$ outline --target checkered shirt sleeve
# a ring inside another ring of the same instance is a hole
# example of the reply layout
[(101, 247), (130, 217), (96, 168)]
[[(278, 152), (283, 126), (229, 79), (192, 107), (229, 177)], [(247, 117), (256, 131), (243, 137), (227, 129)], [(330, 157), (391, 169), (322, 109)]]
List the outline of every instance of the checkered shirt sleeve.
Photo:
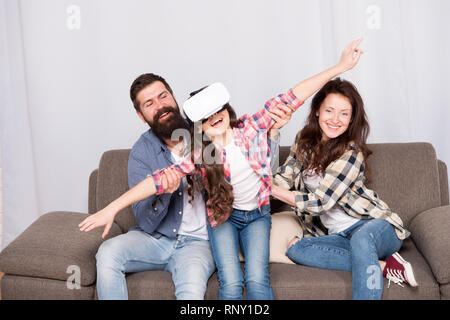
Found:
[(184, 176), (193, 174), (195, 170), (195, 166), (190, 157), (186, 157), (181, 160), (181, 161), (163, 169), (155, 171), (152, 175), (151, 175), (154, 181), (156, 189), (156, 194), (159, 195), (163, 194), (164, 192), (162, 181), (162, 179), (164, 172), (170, 168), (175, 170), (182, 174), (180, 176)]
[(279, 95), (271, 99), (266, 102), (264, 108), (263, 108), (251, 116), (245, 115), (240, 120), (246, 120), (254, 126), (260, 130), (269, 130), (275, 122), (269, 115), (268, 112), (277, 109), (282, 104), (287, 105), (291, 107), (296, 110), (305, 102), (298, 99), (294, 94), (292, 88), (285, 93)]

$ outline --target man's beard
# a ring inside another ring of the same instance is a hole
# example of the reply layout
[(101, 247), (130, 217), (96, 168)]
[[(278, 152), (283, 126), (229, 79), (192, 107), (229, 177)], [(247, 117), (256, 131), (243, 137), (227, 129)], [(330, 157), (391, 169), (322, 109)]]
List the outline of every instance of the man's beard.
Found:
[[(185, 129), (187, 128), (187, 124), (177, 109), (172, 107), (164, 107), (157, 112), (153, 119), (153, 123), (147, 122), (150, 126), (155, 135), (160, 139), (164, 141), (165, 140), (171, 139), (173, 131), (180, 128)], [(166, 112), (170, 112), (166, 119), (161, 122), (160, 123), (159, 118)]]

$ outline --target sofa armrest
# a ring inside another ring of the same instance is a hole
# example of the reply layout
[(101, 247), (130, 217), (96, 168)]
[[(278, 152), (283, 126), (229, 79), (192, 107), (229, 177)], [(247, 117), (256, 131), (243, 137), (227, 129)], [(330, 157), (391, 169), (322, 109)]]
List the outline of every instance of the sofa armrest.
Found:
[(437, 281), (441, 284), (446, 284), (450, 282), (450, 206), (444, 206), (427, 210), (417, 215), (411, 222), (409, 228), (414, 242), (430, 266)]
[[(57, 211), (45, 214), (40, 217), (4, 249), (0, 254), (0, 270), (6, 274), (62, 280), (65, 281), (79, 269), (79, 280), (81, 285), (86, 286), (93, 284), (96, 278), (96, 263), (95, 254), (103, 240), (101, 236), (103, 229), (97, 228), (89, 232), (80, 232), (78, 225), (87, 215), (82, 213)], [(108, 238), (121, 234), (120, 228), (114, 223), (109, 233)]]

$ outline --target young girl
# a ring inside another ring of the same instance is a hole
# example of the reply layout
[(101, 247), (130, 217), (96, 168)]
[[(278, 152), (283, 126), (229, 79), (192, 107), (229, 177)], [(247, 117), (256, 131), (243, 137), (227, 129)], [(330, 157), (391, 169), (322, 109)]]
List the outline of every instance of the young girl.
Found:
[[(202, 140), (203, 148), (200, 155), (208, 148), (213, 150), (210, 154), (220, 161), (211, 163), (210, 159), (197, 159), (199, 152), (195, 150), (180, 162), (150, 176), (95, 214), (87, 218), (79, 225), (81, 231), (88, 231), (100, 226), (105, 226), (106, 233), (113, 223), (114, 217), (120, 210), (151, 195), (164, 193), (164, 178), (176, 172), (182, 175), (189, 175), (190, 195), (193, 189), (205, 189), (208, 195), (207, 208), (209, 223), (209, 236), (213, 253), (218, 270), (219, 282), (219, 299), (242, 299), (244, 280), (247, 287), (247, 299), (274, 299), (268, 270), (270, 230), (271, 226), (270, 205), (271, 181), (270, 154), (267, 139), (267, 132), (274, 123), (271, 112), (276, 111), (286, 104), (294, 110), (301, 106), (305, 100), (311, 96), (332, 78), (354, 67), (358, 62), (362, 52), (358, 47), (362, 39), (350, 43), (344, 50), (338, 64), (300, 83), (286, 93), (268, 101), (263, 109), (251, 116), (245, 115), (237, 120), (234, 111), (228, 103), (218, 112), (202, 120), (201, 131), (212, 141), (208, 144)], [(238, 252), (239, 244), (245, 259), (245, 280), (242, 274)], [(193, 144), (195, 137), (194, 126), (191, 126), (191, 140)]]
[(352, 271), (353, 299), (381, 299), (383, 288), (383, 275), (397, 283), (405, 281), (413, 286), (417, 285), (410, 264), (402, 259), (396, 251), (400, 249), (402, 242), (409, 234), (398, 215), (392, 212), (386, 204), (378, 198), (377, 194), (364, 185), (368, 168), (367, 159), (371, 152), (366, 144), (369, 128), (362, 100), (357, 90), (350, 82), (338, 78), (327, 83), (316, 95), (312, 101), (310, 113), (305, 126), (297, 135), (285, 164), (279, 168), (274, 179), (273, 196), (295, 207), (305, 233), (314, 236), (291, 240), (286, 255), (296, 263), (321, 268)]

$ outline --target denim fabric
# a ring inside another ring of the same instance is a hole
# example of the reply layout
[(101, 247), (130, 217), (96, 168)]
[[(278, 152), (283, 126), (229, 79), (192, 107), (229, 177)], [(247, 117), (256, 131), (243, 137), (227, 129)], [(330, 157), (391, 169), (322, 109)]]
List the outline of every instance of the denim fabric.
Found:
[(171, 273), (175, 288), (176, 298), (180, 300), (194, 300), (203, 299), (206, 291), (207, 281), (215, 270), (215, 266), (209, 241), (198, 238), (180, 235), (173, 239), (162, 236), (156, 238), (143, 231), (133, 230), (108, 240), (101, 245), (96, 255), (97, 263), (97, 289), (99, 299), (127, 299), (128, 295), (125, 275), (128, 273), (151, 270), (165, 270)]
[(381, 299), (383, 291), (383, 277), (379, 261), (385, 259), (400, 249), (403, 241), (397, 237), (394, 226), (383, 219), (372, 219), (368, 220), (361, 220), (345, 230), (339, 233), (319, 237), (307, 238), (303, 238), (287, 249), (286, 254), (291, 260), (299, 264), (320, 268), (347, 271), (352, 271), (353, 300), (377, 300)]
[[(226, 222), (215, 227), (208, 226), (209, 236), (214, 257), (218, 269), (219, 285), (219, 299), (232, 300), (242, 299), (243, 295), (244, 280), (247, 290), (247, 298), (250, 300), (270, 300), (274, 298), (272, 288), (270, 284), (270, 277), (268, 268), (269, 260), (269, 245), (271, 224), (270, 205), (262, 206), (261, 211), (257, 209), (250, 211), (245, 211), (234, 209)], [(244, 279), (239, 259), (239, 245), (245, 258)]]

